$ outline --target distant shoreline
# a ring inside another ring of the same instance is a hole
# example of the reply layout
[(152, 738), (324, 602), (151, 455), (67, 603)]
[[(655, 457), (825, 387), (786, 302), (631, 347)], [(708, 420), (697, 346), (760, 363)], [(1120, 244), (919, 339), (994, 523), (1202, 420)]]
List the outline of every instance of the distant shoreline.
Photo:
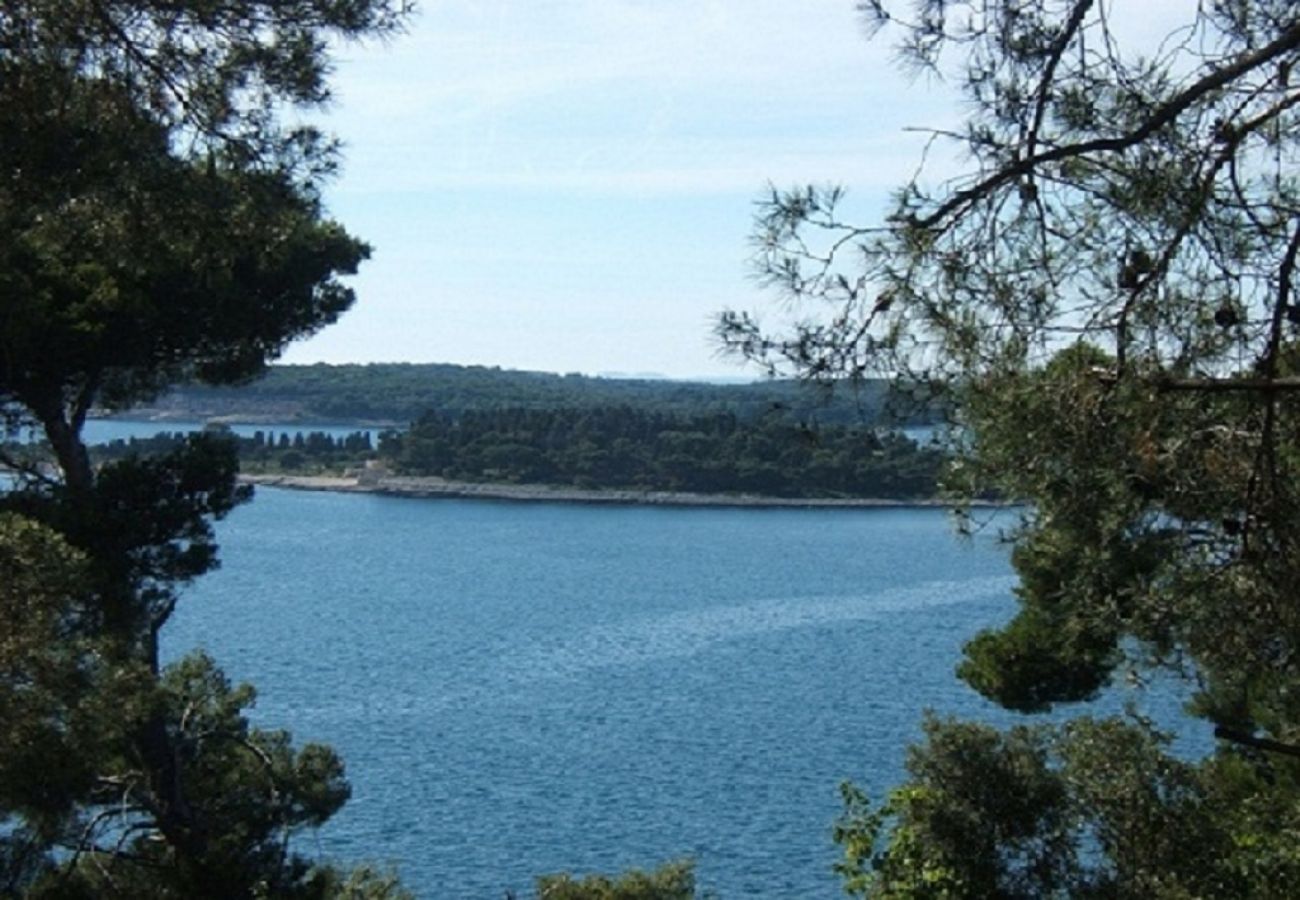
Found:
[[(787, 498), (745, 494), (741, 495), (607, 489), (588, 489), (560, 486), (464, 482), (436, 478), (391, 476), (363, 480), (355, 477), (240, 474), (241, 483), (294, 490), (360, 493), (427, 499), (470, 499), (521, 502), (541, 502), (601, 505), (633, 505), (722, 508), (843, 508), (866, 509), (907, 508), (953, 508), (953, 503), (940, 499), (834, 498)], [(1005, 504), (981, 501), (970, 504), (982, 507), (997, 507)]]

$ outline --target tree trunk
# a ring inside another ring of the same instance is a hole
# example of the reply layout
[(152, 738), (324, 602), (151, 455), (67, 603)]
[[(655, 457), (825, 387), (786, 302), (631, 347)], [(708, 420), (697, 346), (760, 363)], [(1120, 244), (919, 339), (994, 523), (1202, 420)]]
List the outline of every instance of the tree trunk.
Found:
[(58, 399), (30, 406), (38, 417), (64, 476), (64, 484), (75, 493), (86, 493), (93, 487), (93, 473), (88, 452), (80, 433), (83, 416), (70, 422), (62, 403)]

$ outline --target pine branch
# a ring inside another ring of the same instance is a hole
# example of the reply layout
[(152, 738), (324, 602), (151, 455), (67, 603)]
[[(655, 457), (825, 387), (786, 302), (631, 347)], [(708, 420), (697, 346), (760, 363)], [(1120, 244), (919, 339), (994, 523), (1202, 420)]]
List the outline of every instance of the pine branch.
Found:
[(1030, 173), (1040, 165), (1099, 153), (1118, 152), (1140, 144), (1174, 121), (1195, 103), (1210, 94), (1229, 85), (1247, 73), (1271, 62), (1284, 54), (1300, 47), (1300, 20), (1272, 42), (1256, 51), (1245, 55), (1235, 62), (1209, 73), (1163, 104), (1137, 128), (1113, 138), (1102, 138), (1060, 146), (1038, 154), (1029, 154), (1000, 169), (968, 188), (958, 191), (928, 215), (912, 219), (908, 224), (921, 229), (933, 229), (955, 212), (1006, 184)]

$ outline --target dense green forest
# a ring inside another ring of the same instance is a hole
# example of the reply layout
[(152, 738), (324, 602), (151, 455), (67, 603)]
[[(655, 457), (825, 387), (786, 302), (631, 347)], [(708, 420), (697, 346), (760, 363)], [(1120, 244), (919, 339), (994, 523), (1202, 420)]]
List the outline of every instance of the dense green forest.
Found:
[(452, 479), (564, 484), (586, 487), (721, 493), (741, 492), (784, 497), (913, 497), (933, 495), (943, 454), (936, 449), (922, 449), (903, 435), (841, 425), (810, 427), (776, 415), (745, 421), (728, 412), (685, 417), (624, 407), (609, 407), (586, 410), (510, 410), (471, 412), (455, 418), (429, 413), (404, 434), (388, 433), (380, 441), (380, 456), (405, 474), (438, 475)]
[(630, 406), (674, 414), (730, 413), (745, 419), (782, 410), (798, 421), (812, 419), (831, 424), (875, 424), (882, 421), (927, 422), (935, 413), (905, 391), (873, 380), (833, 391), (796, 381), (762, 381), (745, 384), (715, 384), (699, 382), (609, 378), (509, 370), (480, 366), (393, 363), (360, 365), (272, 366), (259, 380), (235, 386), (186, 385), (178, 387), (132, 412), (133, 416), (163, 416), (176, 419), (206, 419), (222, 417), (243, 421), (362, 422), (402, 426), (430, 412), (455, 416), (468, 411), (511, 409), (586, 409)]

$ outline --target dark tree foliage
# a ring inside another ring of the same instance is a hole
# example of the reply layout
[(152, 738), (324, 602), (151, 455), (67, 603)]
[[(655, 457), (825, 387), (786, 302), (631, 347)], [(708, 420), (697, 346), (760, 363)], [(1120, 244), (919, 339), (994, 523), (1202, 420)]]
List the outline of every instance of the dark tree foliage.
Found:
[(8, 460), (16, 480), (0, 497), (0, 588), (7, 633), (0, 642), (0, 891), (9, 895), (163, 897), (322, 896), (396, 891), (391, 882), (362, 870), (350, 876), (311, 867), (288, 849), (294, 832), (321, 824), (348, 796), (340, 761), (324, 746), (293, 747), (286, 733), (252, 728), (245, 717), (252, 689), (232, 686), (207, 657), (193, 656), (163, 670), (158, 639), (184, 585), (218, 562), (211, 524), (249, 496), (235, 481), (237, 462), (232, 444), (209, 434), (186, 440), (162, 455), (93, 466), (80, 432), (91, 408), (123, 408), (186, 378), (222, 384), (255, 376), (289, 341), (331, 323), (353, 300), (339, 277), (352, 273), (369, 250), (324, 216), (318, 188), (335, 167), (334, 146), (312, 129), (286, 126), (281, 113), (325, 100), (329, 41), (391, 34), (407, 10), (399, 2), (117, 2), (113, 0), (44, 0), (0, 5), (0, 406), (7, 428), (33, 423), (43, 430), (56, 465), (31, 457)]
[[(883, 225), (864, 227), (844, 220), (841, 189), (775, 191), (763, 205), (757, 226), (762, 275), (787, 296), (826, 305), (827, 316), (786, 335), (762, 334), (748, 315), (726, 314), (719, 329), (733, 348), (773, 367), (834, 380), (894, 372), (957, 387), (962, 438), (947, 483), (958, 496), (991, 487), (1028, 505), (1013, 540), (1020, 612), (1009, 625), (973, 639), (959, 672), (971, 685), (1010, 708), (1031, 711), (1094, 696), (1118, 670), (1171, 669), (1193, 679), (1199, 693), (1191, 713), (1212, 723), (1222, 742), (1206, 761), (1180, 763), (1139, 723), (1081, 723), (1054, 731), (998, 734), (971, 726), (935, 723), (911, 764), (912, 781), (889, 798), (882, 819), (857, 807), (844, 833), (854, 889), (890, 896), (1283, 896), (1293, 890), (1300, 762), (1300, 536), (1300, 374), (1297, 370), (1300, 106), (1300, 8), (1290, 0), (1216, 0), (1173, 8), (1164, 38), (1139, 47), (1124, 16), (1130, 4), (1097, 0), (869, 0), (860, 5), (868, 23), (900, 37), (903, 64), (952, 79), (968, 105), (963, 127), (933, 135), (963, 152), (968, 168), (954, 179), (919, 177), (901, 188)], [(994, 797), (977, 788), (999, 778), (1016, 797)]]
[(694, 900), (699, 896), (696, 891), (693, 866), (689, 861), (668, 863), (650, 872), (631, 870), (612, 878), (601, 875), (592, 875), (577, 879), (567, 873), (543, 876), (537, 880), (537, 896), (549, 900)]

